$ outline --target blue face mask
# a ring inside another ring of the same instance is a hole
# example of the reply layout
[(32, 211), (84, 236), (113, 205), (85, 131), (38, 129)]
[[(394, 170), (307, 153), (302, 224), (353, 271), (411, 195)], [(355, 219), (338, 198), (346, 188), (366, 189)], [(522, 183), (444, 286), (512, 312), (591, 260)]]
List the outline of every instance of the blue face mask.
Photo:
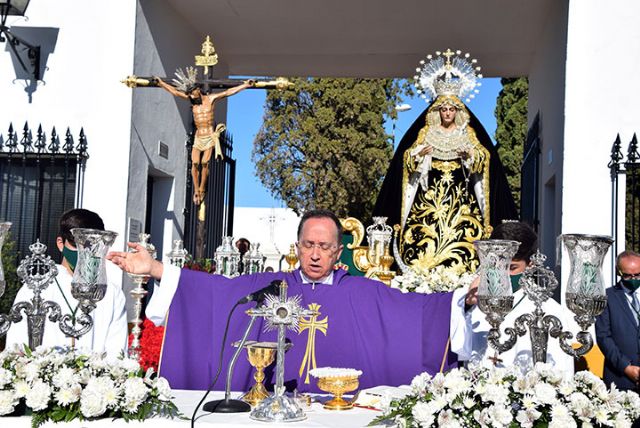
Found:
[(63, 248), (62, 252), (63, 256), (67, 261), (72, 272), (73, 271), (74, 271), (76, 264), (77, 264), (78, 254), (77, 250), (72, 250), (67, 247), (68, 246), (63, 246)]
[(518, 273), (520, 274), (510, 275), (510, 276), (512, 291), (515, 292), (516, 292), (520, 287), (519, 281), (523, 274), (522, 273)]

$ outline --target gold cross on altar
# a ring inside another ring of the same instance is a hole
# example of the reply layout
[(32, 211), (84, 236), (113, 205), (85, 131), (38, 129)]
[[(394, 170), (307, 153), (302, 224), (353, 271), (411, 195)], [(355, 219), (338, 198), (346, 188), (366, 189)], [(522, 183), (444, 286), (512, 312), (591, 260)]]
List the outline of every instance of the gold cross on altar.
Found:
[(309, 370), (312, 369), (317, 368), (315, 352), (315, 343), (316, 329), (326, 335), (328, 327), (328, 316), (318, 322), (318, 317), (321, 315), (319, 311), (320, 305), (316, 303), (313, 303), (308, 306), (310, 310), (316, 313), (308, 318), (301, 317), (299, 324), (298, 331), (299, 334), (308, 329), (308, 336), (306, 350), (299, 371), (299, 376), (301, 377), (306, 368), (305, 384), (309, 384)]

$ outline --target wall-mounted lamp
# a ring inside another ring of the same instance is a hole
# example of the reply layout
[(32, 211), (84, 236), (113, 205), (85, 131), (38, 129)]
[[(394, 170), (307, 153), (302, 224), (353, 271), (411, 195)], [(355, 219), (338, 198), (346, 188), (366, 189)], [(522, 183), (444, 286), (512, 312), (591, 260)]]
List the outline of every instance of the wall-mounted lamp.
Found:
[[(36, 81), (40, 79), (40, 46), (35, 46), (31, 44), (11, 33), (10, 29), (6, 25), (7, 16), (24, 16), (30, 0), (0, 0), (0, 43), (7, 42), (14, 55), (24, 70), (33, 76)], [(27, 57), (30, 63), (28, 67), (16, 48), (21, 45), (25, 47), (27, 52)]]

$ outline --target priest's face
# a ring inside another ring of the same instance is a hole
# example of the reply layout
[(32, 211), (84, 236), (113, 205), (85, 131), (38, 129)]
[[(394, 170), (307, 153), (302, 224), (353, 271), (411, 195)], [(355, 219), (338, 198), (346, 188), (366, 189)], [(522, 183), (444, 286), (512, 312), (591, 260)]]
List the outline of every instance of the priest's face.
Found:
[(298, 255), (300, 262), (300, 268), (303, 274), (311, 281), (320, 281), (329, 276), (341, 254), (343, 246), (337, 241), (338, 231), (336, 225), (331, 219), (322, 217), (323, 218), (310, 218), (305, 221), (302, 228), (297, 245)]

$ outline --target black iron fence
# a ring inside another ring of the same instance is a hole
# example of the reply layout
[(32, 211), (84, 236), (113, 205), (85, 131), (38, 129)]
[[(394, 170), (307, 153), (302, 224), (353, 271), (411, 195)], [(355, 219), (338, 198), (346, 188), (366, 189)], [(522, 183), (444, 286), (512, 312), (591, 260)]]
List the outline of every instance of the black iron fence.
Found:
[(0, 221), (12, 221), (11, 237), (16, 243), (17, 251), (23, 256), (28, 254), (28, 246), (38, 238), (47, 245), (49, 253), (55, 260), (59, 259), (55, 245), (58, 219), (63, 212), (82, 204), (84, 174), (87, 157), (87, 140), (82, 128), (76, 142), (69, 128), (62, 137), (58, 134), (55, 126), (47, 136), (40, 124), (35, 134), (26, 122), (21, 133), (15, 132), (11, 123), (6, 134), (0, 134)]
[[(613, 245), (613, 255), (617, 254), (625, 249), (640, 252), (640, 154), (638, 150), (638, 142), (635, 133), (627, 147), (626, 161), (623, 153), (621, 140), (619, 134), (612, 146), (610, 161), (608, 165), (612, 182), (611, 229), (615, 241)], [(625, 248), (620, 248), (618, 244), (618, 209), (620, 197), (624, 198), (624, 214)], [(620, 195), (620, 177), (624, 178), (625, 190), (624, 194)]]
[(209, 175), (204, 202), (204, 208), (198, 208), (193, 202), (193, 184), (191, 174), (191, 151), (194, 133), (190, 133), (187, 144), (188, 157), (186, 201), (185, 208), (185, 220), (184, 245), (188, 252), (198, 258), (212, 258), (215, 251), (222, 241), (222, 236), (232, 235), (233, 228), (234, 196), (236, 162), (232, 158), (233, 138), (228, 132), (224, 132), (220, 139), (222, 151), (224, 156), (224, 160), (215, 160), (212, 155), (209, 165)]
[(523, 150), (523, 161), (521, 167), (521, 220), (532, 225), (537, 232), (540, 223), (539, 212), (540, 170), (539, 166), (540, 162), (541, 144), (539, 133), (540, 129), (540, 116), (539, 112), (535, 117), (533, 122), (527, 133), (527, 138)]

